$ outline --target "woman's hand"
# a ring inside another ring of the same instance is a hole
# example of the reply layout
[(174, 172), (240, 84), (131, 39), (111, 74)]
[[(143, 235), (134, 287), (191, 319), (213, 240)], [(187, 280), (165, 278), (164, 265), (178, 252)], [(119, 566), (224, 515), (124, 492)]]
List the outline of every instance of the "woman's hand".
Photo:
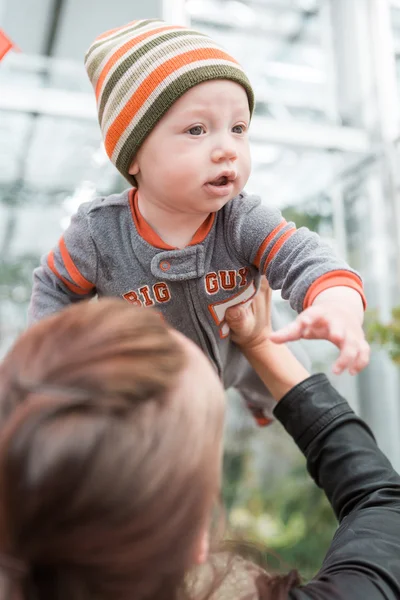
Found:
[(227, 310), (225, 317), (226, 321), (230, 328), (232, 340), (239, 345), (241, 350), (271, 393), (277, 402), (296, 385), (309, 377), (309, 373), (286, 346), (273, 343), (269, 338), (272, 332), (271, 321), (271, 291), (266, 280), (264, 278), (259, 292), (250, 304), (234, 306)]
[(269, 337), (272, 332), (271, 317), (271, 301), (272, 293), (266, 279), (262, 279), (260, 290), (253, 300), (245, 304), (234, 306), (228, 309), (225, 316), (227, 322), (231, 330), (231, 338), (236, 344), (240, 346), (243, 352), (248, 349), (264, 345), (269, 342)]

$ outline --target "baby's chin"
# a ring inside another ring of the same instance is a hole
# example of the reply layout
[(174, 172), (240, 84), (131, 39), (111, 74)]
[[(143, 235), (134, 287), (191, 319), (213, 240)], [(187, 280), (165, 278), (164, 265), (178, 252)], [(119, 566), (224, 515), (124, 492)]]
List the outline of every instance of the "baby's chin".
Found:
[(220, 210), (232, 200), (237, 196), (235, 195), (231, 197), (229, 197), (229, 196), (223, 199), (221, 199), (210, 201), (208, 210), (210, 211), (208, 212), (217, 212)]

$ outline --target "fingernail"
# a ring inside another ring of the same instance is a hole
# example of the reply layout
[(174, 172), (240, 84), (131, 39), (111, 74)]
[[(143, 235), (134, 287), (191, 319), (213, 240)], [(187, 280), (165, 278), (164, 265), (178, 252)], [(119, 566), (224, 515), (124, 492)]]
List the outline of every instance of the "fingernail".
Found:
[(231, 308), (228, 314), (231, 319), (239, 319), (241, 315), (241, 309), (239, 308)]

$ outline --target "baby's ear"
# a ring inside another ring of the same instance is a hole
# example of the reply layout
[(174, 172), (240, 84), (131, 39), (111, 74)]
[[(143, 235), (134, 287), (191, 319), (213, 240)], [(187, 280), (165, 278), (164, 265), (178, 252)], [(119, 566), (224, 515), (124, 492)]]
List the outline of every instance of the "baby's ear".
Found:
[(129, 174), (134, 176), (138, 174), (139, 172), (140, 171), (138, 162), (136, 158), (132, 161), (132, 162), (129, 168), (128, 174), (129, 172)]

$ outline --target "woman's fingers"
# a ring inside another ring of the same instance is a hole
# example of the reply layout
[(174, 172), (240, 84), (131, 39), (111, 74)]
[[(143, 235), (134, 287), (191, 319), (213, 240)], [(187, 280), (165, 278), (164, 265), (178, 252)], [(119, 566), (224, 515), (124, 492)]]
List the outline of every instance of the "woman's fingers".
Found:
[(241, 346), (258, 341), (261, 337), (265, 339), (269, 337), (271, 330), (271, 291), (265, 279), (262, 283), (260, 290), (251, 300), (244, 304), (233, 306), (226, 311), (225, 319), (231, 330), (232, 340)]

